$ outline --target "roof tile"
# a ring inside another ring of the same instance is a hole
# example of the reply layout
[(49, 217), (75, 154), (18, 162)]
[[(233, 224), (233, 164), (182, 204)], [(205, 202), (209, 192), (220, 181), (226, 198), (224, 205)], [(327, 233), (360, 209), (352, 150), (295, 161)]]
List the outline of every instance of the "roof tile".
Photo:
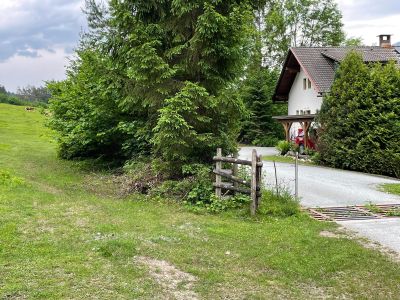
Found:
[(350, 51), (354, 50), (362, 55), (364, 62), (386, 62), (390, 60), (395, 60), (400, 65), (400, 55), (392, 48), (370, 47), (295, 47), (290, 49), (300, 64), (321, 93), (329, 92), (334, 80), (335, 74), (335, 64), (341, 62)]

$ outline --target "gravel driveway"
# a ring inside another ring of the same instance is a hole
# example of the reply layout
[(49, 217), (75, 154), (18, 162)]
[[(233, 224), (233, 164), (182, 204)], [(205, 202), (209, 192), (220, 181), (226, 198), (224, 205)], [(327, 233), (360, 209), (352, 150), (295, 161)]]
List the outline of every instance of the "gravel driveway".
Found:
[[(379, 190), (379, 185), (387, 183), (400, 183), (399, 180), (379, 176), (375, 176), (367, 174), (324, 167), (299, 165), (299, 195), (302, 205), (308, 207), (327, 207), (357, 205), (362, 205), (371, 202), (377, 204), (383, 204), (400, 203), (400, 196), (388, 194)], [(288, 187), (294, 194), (295, 176), (295, 171), (294, 164), (280, 163), (276, 163), (278, 183), (279, 185)], [(277, 154), (276, 149), (269, 147), (242, 147), (238, 155), (244, 159), (250, 159), (251, 155), (252, 149), (256, 149), (258, 154), (265, 155), (272, 155)], [(264, 181), (267, 186), (275, 187), (275, 182), (274, 169), (273, 162), (264, 161)]]
[[(331, 207), (340, 206), (361, 205), (371, 202), (375, 204), (390, 204), (395, 203), (400, 204), (400, 197), (383, 192), (379, 190), (379, 185), (387, 183), (400, 183), (399, 180), (356, 172), (335, 169), (316, 166), (311, 166), (299, 165), (299, 196), (302, 205), (306, 207)], [(363, 236), (380, 243), (400, 253), (400, 219), (381, 219), (383, 220), (360, 221), (349, 221), (339, 222), (345, 227), (354, 230)], [(295, 171), (294, 164), (280, 163), (276, 163), (277, 171), (278, 184), (289, 188), (294, 194), (295, 176)], [(256, 149), (258, 154), (265, 155), (273, 155), (278, 153), (274, 148), (266, 147), (242, 147), (239, 152), (239, 156), (244, 159), (250, 159), (251, 155), (252, 149)], [(275, 180), (273, 163), (264, 161), (263, 173), (264, 171), (264, 181), (267, 186), (275, 187)]]

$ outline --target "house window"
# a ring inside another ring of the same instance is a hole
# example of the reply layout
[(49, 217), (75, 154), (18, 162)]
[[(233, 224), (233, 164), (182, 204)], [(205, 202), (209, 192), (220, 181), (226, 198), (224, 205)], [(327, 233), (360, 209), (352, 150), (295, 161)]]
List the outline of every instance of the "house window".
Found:
[(296, 110), (296, 115), (299, 115), (299, 110)]
[(305, 77), (303, 80), (303, 90), (306, 90), (307, 88), (307, 80)]
[(304, 111), (302, 109), (300, 112), (301, 115), (304, 115)]
[(308, 89), (311, 89), (311, 85), (312, 87), (310, 79), (308, 79)]
[(306, 110), (305, 113), (306, 115), (310, 115), (311, 113), (311, 111), (310, 110)]

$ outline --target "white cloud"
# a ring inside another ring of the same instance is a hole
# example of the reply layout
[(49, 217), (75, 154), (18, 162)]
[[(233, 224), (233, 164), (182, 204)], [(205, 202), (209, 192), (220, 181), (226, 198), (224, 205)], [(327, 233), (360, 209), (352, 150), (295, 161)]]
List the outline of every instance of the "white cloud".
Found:
[(84, 0), (1, 0), (0, 11), (0, 84), (4, 85), (9, 90), (14, 91), (19, 86), (24, 86), (28, 84), (41, 85), (44, 80), (55, 79), (63, 79), (67, 62), (65, 57), (77, 44), (81, 30), (86, 28), (86, 19), (82, 11)]
[[(5, 85), (8, 90), (15, 91), (18, 86), (25, 86), (29, 84), (42, 85), (44, 80), (59, 79), (65, 78), (65, 66), (69, 63), (65, 56), (70, 55), (71, 49), (77, 45), (80, 31), (86, 26), (85, 15), (80, 11), (84, 4), (84, 0), (1, 0), (0, 11), (0, 84)], [(343, 14), (344, 28), (349, 37), (362, 37), (365, 44), (371, 45), (378, 43), (377, 34), (393, 34), (393, 42), (400, 42), (400, 0), (379, 1), (375, 0), (336, 0)]]
[(369, 0), (337, 0), (340, 8), (343, 14), (344, 29), (349, 37), (362, 37), (365, 44), (368, 45), (373, 45), (378, 43), (377, 35), (382, 34), (392, 34), (393, 43), (394, 42), (400, 41), (400, 1), (396, 0), (387, 0), (383, 1)]
[(0, 8), (0, 60), (5, 60), (11, 57), (17, 53), (22, 54), (32, 55), (38, 50), (45, 49), (52, 50), (55, 46), (69, 48), (77, 42), (81, 28), (85, 25), (85, 17), (81, 10), (85, 0), (20, 0), (16, 1), (2, 0)]
[(45, 81), (50, 80), (63, 80), (65, 77), (65, 67), (68, 63), (67, 55), (63, 48), (54, 49), (54, 52), (49, 52), (45, 50), (39, 50), (39, 57), (31, 57), (16, 55), (6, 61), (7, 62), (0, 63), (0, 84), (5, 86), (10, 91), (16, 91), (18, 87), (23, 87), (28, 85), (43, 86)]

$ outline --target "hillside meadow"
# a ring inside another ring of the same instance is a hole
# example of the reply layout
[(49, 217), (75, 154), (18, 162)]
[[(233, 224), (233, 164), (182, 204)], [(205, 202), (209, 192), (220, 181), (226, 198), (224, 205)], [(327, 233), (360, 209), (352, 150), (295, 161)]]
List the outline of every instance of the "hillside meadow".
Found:
[(45, 118), (38, 111), (28, 112), (22, 107), (0, 104), (0, 298), (6, 299), (277, 299), (353, 298), (360, 299), (399, 299), (400, 265), (378, 251), (364, 248), (360, 242), (341, 233), (334, 224), (314, 221), (304, 214), (283, 219), (264, 216), (250, 218), (247, 213), (232, 211), (216, 215), (191, 213), (184, 206), (161, 199), (153, 199), (140, 195), (120, 196), (119, 188), (112, 174), (86, 162), (63, 161), (57, 158), (54, 134), (44, 126)]

